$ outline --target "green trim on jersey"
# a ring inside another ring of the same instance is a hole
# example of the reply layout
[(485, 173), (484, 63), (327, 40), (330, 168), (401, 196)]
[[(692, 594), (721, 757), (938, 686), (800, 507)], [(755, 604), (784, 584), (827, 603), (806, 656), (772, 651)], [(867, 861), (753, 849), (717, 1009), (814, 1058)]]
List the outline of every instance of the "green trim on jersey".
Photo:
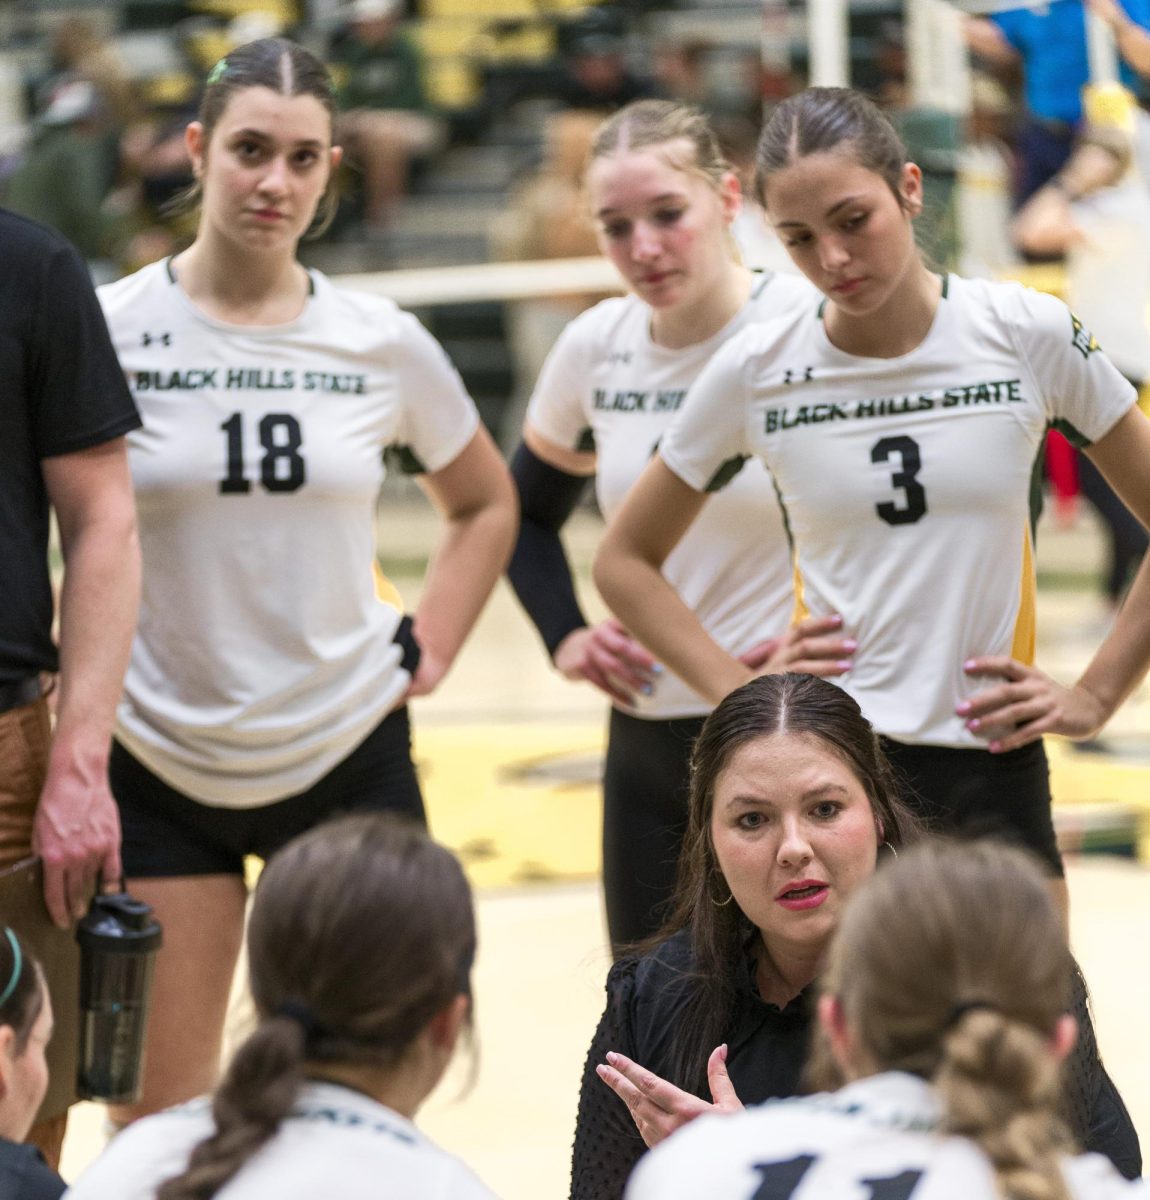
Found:
[(1094, 444), (1070, 422), (1062, 418), (1057, 418), (1047, 424), (1047, 430), (1053, 429), (1060, 433), (1077, 449), (1085, 449)]
[(735, 478), (749, 459), (750, 455), (736, 455), (722, 463), (714, 474), (704, 490), (708, 494), (720, 491)]
[(415, 453), (410, 446), (397, 444), (385, 447), (383, 454), (384, 461), (389, 470), (396, 470), (405, 475), (427, 474), (427, 468)]

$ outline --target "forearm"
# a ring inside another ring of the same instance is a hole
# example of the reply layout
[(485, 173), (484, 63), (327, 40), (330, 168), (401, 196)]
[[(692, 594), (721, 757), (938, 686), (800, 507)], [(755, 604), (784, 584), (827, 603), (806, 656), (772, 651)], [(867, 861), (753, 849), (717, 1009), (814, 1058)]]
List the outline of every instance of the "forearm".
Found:
[(1108, 719), (1139, 684), (1150, 668), (1150, 556), (1143, 560), (1110, 632), (1075, 685), (1095, 698), (1102, 710), (1104, 721)]
[(666, 580), (658, 566), (626, 550), (609, 533), (595, 560), (594, 579), (606, 603), (638, 640), (702, 696), (715, 703), (752, 678), (754, 673), (720, 647), (708, 633), (696, 615)]
[(431, 650), (446, 667), (453, 661), (474, 625), (493, 588), (507, 565), (515, 534), (516, 516), (514, 502), (508, 497), (469, 512), (447, 518), (442, 538), (430, 562), (415, 617), (414, 630), (420, 645)]
[(136, 621), (140, 586), (140, 560), (134, 513), (130, 502), (85, 519), (77, 528), (65, 530), (66, 522), (61, 525), (65, 567), (60, 607), (60, 673), (59, 694), (49, 773), (64, 769), (103, 776)]
[(1145, 78), (1150, 79), (1150, 33), (1124, 15), (1119, 18), (1114, 27), (1115, 42), (1119, 54), (1135, 71)]
[(516, 487), (521, 513), (520, 527), (507, 572), (508, 578), (520, 603), (539, 633), (551, 657), (567, 635), (588, 625), (577, 599), (573, 577), (559, 533), (572, 513), (584, 490), (588, 478), (564, 471), (545, 461), (524, 444), (517, 449), (511, 464), (511, 474)]
[(508, 579), (520, 603), (543, 640), (549, 654), (553, 657), (557, 648), (570, 633), (586, 626), (587, 622), (578, 602), (571, 570), (559, 535), (524, 516), (507, 571)]

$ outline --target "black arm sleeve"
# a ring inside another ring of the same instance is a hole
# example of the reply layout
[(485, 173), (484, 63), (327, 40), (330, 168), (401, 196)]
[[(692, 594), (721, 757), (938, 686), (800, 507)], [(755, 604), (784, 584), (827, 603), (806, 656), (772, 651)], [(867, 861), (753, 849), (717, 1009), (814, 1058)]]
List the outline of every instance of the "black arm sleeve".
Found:
[(570, 632), (588, 625), (577, 601), (570, 566), (558, 533), (580, 499), (587, 481), (585, 477), (569, 474), (542, 461), (525, 444), (520, 444), (511, 461), (511, 472), (518, 491), (521, 511), (520, 532), (506, 573), (520, 602), (538, 631), (551, 656)]
[(1074, 972), (1074, 992), (1072, 1010), (1079, 1026), (1076, 1044), (1064, 1067), (1066, 1110), (1072, 1133), (1085, 1150), (1105, 1155), (1127, 1179), (1135, 1179), (1141, 1176), (1142, 1160), (1138, 1136), (1121, 1096), (1102, 1064), (1089, 1007), (1087, 988), (1080, 969), (1076, 966)]
[(634, 985), (635, 961), (618, 962), (612, 969), (607, 980), (607, 1004), (592, 1041), (585, 1064), (581, 1085), (572, 1157), (571, 1200), (621, 1200), (629, 1175), (646, 1148), (626, 1106), (596, 1074), (595, 1067), (605, 1061), (607, 1052), (612, 1049), (633, 1058), (634, 1052), (630, 1011)]

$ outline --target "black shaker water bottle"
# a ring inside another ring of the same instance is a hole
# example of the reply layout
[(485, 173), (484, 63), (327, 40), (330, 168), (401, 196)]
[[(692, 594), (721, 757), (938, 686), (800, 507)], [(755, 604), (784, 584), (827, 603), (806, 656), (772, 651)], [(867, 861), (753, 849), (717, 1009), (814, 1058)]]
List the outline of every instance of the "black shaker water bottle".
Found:
[(149, 905), (122, 892), (95, 896), (85, 917), (79, 923), (75, 934), (81, 949), (80, 1003), (81, 1019), (77, 1090), (81, 1098), (128, 1104), (138, 1097), (149, 996), (155, 953), (162, 943), (162, 931)]

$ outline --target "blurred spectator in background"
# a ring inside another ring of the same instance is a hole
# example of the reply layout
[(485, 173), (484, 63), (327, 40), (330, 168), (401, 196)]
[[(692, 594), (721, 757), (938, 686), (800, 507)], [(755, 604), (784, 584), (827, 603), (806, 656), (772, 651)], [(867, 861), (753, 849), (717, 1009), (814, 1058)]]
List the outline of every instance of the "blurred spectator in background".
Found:
[(339, 84), (342, 113), (336, 135), (351, 163), (362, 172), (364, 228), (368, 235), (384, 233), (400, 200), (407, 191), (411, 160), (436, 153), (446, 141), (446, 127), (442, 119), (432, 111), (423, 84), (421, 52), (412, 37), (401, 26), (402, 0), (352, 0), (349, 25), (332, 44), (330, 58)]
[(654, 56), (654, 75), (658, 88), (668, 97), (710, 112), (710, 87), (707, 64), (712, 47), (706, 40), (699, 38), (687, 38), (682, 40), (666, 39), (656, 46)]
[[(513, 191), (506, 207), (489, 229), (493, 259), (524, 261), (599, 255), (599, 251), (582, 178), (594, 132), (601, 120), (595, 113), (571, 111), (552, 114), (546, 121), (543, 160)], [(501, 421), (501, 440), (508, 450), (517, 445), (528, 400), (546, 356), (565, 325), (602, 296), (573, 293), (510, 303), (507, 307), (508, 331), (514, 364), (515, 390)]]
[[(1132, 166), (1131, 130), (1089, 125), (1067, 163), (1055, 177), (1038, 190), (1018, 212), (1012, 231), (1022, 250), (1046, 256), (1066, 255), (1068, 303), (1122, 373), (1139, 389), (1150, 379), (1150, 327), (1147, 323), (1147, 304), (1150, 299), (1150, 193)], [(1102, 519), (1108, 538), (1108, 560), (1104, 581), (1105, 596), (1116, 609), (1147, 547), (1147, 533), (1119, 499), (1086, 456), (1077, 455), (1077, 483), (1082, 494)]]
[(45, 108), (34, 118), (31, 140), (6, 185), (4, 199), (7, 208), (57, 229), (92, 265), (113, 255), (116, 240), (123, 232), (122, 222), (103, 207), (114, 179), (108, 170), (105, 109), (94, 83), (73, 77), (59, 82), (45, 98)]
[[(1082, 118), (1081, 90), (1090, 81), (1084, 6), (1081, 0), (1056, 0), (1038, 7), (1012, 9), (984, 17), (969, 18), (966, 25), (968, 44), (977, 55), (994, 65), (1021, 64), (1026, 110), (1018, 135), (1019, 172), (1016, 187), (1016, 201), (1020, 205), (1061, 169), (1072, 152), (1075, 133)], [(1150, 72), (1150, 0), (1100, 0), (1110, 13), (1109, 22), (1115, 30), (1122, 80), (1130, 88), (1137, 78), (1132, 66)]]
[(556, 97), (565, 108), (595, 111), (603, 115), (635, 100), (657, 95), (658, 89), (651, 79), (633, 71), (626, 60), (623, 16), (617, 10), (607, 7), (591, 8), (577, 20), (561, 28), (559, 48), (565, 71), (558, 82)]
[(965, 134), (958, 156), (958, 184), (956, 196), (956, 218), (960, 255), (958, 267), (959, 274), (982, 278), (994, 278), (1018, 261), (1010, 233), (1012, 181), (1014, 177), (1014, 158), (1009, 139), (1013, 108), (1010, 96), (998, 80), (983, 72), (974, 72), (971, 82), (971, 109), (967, 119)]
[(124, 65), (112, 41), (100, 36), (89, 21), (79, 16), (69, 16), (55, 26), (52, 34), (50, 57), (53, 76), (83, 79), (92, 84), (98, 93), (102, 108), (114, 128), (123, 129), (135, 116), (137, 109), (134, 93)]

